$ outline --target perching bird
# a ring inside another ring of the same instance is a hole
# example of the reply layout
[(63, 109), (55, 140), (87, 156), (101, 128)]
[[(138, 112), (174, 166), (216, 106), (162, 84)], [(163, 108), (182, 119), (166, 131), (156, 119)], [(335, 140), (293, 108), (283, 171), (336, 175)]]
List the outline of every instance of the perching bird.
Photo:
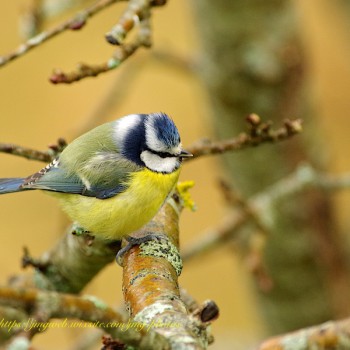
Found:
[(30, 190), (41, 190), (48, 191), (59, 199), (63, 209), (80, 228), (95, 235), (110, 239), (119, 239), (140, 228), (152, 219), (173, 189), (178, 179), (182, 158), (192, 156), (182, 148), (179, 133), (173, 121), (164, 113), (152, 113), (150, 114), (132, 114), (115, 121), (101, 125), (77, 138), (65, 148), (58, 158), (35, 174), (25, 178), (10, 178), (0, 179), (0, 194)]

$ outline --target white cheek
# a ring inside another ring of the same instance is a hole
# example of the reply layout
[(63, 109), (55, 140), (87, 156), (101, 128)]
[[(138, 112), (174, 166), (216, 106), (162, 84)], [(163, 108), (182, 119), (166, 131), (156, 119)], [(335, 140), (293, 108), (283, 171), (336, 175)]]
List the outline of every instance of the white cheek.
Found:
[(165, 147), (165, 146), (159, 139), (156, 132), (153, 124), (153, 120), (148, 120), (146, 123), (146, 130), (145, 128), (146, 134), (146, 142), (149, 148), (150, 148), (155, 151), (164, 151)]
[(145, 163), (146, 167), (154, 171), (159, 172), (170, 173), (177, 169), (179, 166), (179, 162), (177, 158), (173, 157), (169, 157), (165, 158), (159, 157), (159, 156), (148, 151), (143, 151), (141, 154), (141, 160)]

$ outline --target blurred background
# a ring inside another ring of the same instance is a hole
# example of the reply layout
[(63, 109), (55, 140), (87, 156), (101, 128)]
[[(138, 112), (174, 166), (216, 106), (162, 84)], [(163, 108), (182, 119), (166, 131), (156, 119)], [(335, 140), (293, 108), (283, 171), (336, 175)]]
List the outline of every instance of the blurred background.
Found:
[[(105, 61), (112, 55), (113, 49), (104, 39), (104, 35), (116, 22), (126, 5), (122, 3), (114, 5), (93, 17), (81, 31), (66, 31), (24, 56), (0, 68), (0, 142), (14, 143), (42, 150), (62, 137), (70, 141), (89, 127), (132, 113), (163, 111), (172, 116), (180, 131), (185, 146), (201, 138), (230, 138), (245, 130), (244, 117), (253, 111), (266, 120), (273, 119), (277, 128), (284, 118), (304, 118), (305, 135), (277, 145), (263, 145), (256, 148), (231, 154), (222, 160), (219, 156), (205, 157), (185, 164), (180, 180), (195, 180), (195, 186), (191, 193), (197, 205), (197, 212), (185, 211), (181, 218), (181, 247), (185, 248), (199, 241), (208, 228), (216, 227), (228, 211), (218, 181), (224, 177), (246, 198), (281, 179), (303, 162), (307, 161), (332, 174), (349, 172), (349, 138), (350, 76), (349, 8), (346, 1), (309, 0), (250, 2), (238, 1), (231, 5), (224, 1), (169, 1), (167, 5), (154, 9), (152, 18), (153, 46), (151, 50), (141, 49), (117, 70), (69, 85), (52, 85), (48, 79), (55, 67), (69, 72), (80, 62), (93, 64)], [(316, 281), (305, 284), (291, 277), (296, 290), (290, 291), (278, 277), (273, 290), (263, 291), (248, 267), (249, 243), (229, 244), (186, 264), (179, 282), (199, 303), (210, 298), (220, 306), (220, 318), (212, 324), (215, 342), (211, 349), (249, 349), (269, 335), (324, 321), (331, 318), (344, 317), (350, 309), (347, 305), (334, 305), (332, 299), (343, 299), (348, 287), (348, 261), (344, 251), (348, 241), (349, 218), (348, 213), (349, 197), (344, 190), (325, 198), (324, 193), (310, 194), (301, 201), (316, 210), (299, 212), (302, 224), (312, 218), (312, 232), (326, 231), (325, 246), (341, 246), (344, 259), (340, 261), (331, 256), (327, 264), (313, 244), (299, 247), (299, 237), (289, 232), (298, 242), (286, 242), (279, 255), (269, 241), (279, 242), (275, 233), (268, 236), (266, 265), (279, 267), (287, 272), (290, 266), (297, 266), (301, 250), (303, 263), (315, 260)], [(21, 272), (20, 263), (23, 246), (27, 246), (33, 256), (39, 256), (53, 245), (68, 224), (54, 199), (41, 193), (31, 192), (0, 197), (1, 236), (0, 247), (0, 278), (3, 285), (11, 275)], [(25, 0), (0, 3), (0, 54), (9, 53), (23, 41), (24, 15), (33, 2)], [(121, 269), (113, 264), (104, 270), (84, 291), (117, 306), (122, 302)], [(44, 164), (1, 153), (0, 158), (0, 177), (26, 176), (40, 169)], [(38, 349), (65, 349), (77, 339), (77, 330), (51, 330), (33, 341)], [(49, 28), (72, 16), (80, 6), (46, 21), (43, 28)], [(338, 272), (342, 271), (342, 280), (335, 289), (327, 285)], [(315, 299), (323, 306), (313, 313), (305, 306)], [(156, 53), (166, 53), (182, 62), (174, 64)], [(283, 306), (273, 304), (277, 299), (288, 305), (288, 312), (278, 315)], [(285, 264), (283, 249), (297, 251)], [(293, 219), (293, 226), (300, 233), (305, 227)], [(313, 201), (325, 203), (319, 211)], [(307, 295), (302, 305), (298, 304), (302, 295)], [(294, 317), (295, 321), (290, 324), (284, 319)], [(83, 6), (93, 2), (75, 1)], [(288, 315), (299, 310), (299, 317)], [(294, 210), (282, 205), (290, 214)], [(272, 280), (275, 273), (271, 267)]]

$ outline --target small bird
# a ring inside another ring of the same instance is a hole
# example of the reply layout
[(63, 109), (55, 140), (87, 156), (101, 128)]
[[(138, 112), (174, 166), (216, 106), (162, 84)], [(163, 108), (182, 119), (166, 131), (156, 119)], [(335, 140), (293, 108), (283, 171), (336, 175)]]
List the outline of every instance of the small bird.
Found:
[(149, 114), (131, 114), (112, 122), (101, 125), (82, 135), (69, 144), (56, 159), (36, 173), (25, 178), (8, 178), (0, 179), (0, 194), (32, 190), (44, 190), (58, 198), (63, 209), (76, 224), (78, 228), (107, 239), (118, 240), (143, 226), (153, 218), (173, 189), (178, 179), (182, 159), (193, 155), (182, 149), (179, 133), (173, 121), (164, 113), (151, 113)]

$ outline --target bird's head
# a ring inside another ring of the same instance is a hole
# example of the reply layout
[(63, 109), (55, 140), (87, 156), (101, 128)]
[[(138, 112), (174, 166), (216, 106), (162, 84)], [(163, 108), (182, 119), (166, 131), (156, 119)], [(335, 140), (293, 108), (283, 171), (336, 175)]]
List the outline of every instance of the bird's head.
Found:
[(153, 171), (163, 173), (170, 173), (178, 169), (183, 158), (193, 156), (182, 148), (180, 136), (177, 128), (171, 118), (164, 113), (151, 113), (149, 114), (134, 114), (125, 117), (117, 121), (115, 134), (121, 147), (121, 153), (128, 159)]

